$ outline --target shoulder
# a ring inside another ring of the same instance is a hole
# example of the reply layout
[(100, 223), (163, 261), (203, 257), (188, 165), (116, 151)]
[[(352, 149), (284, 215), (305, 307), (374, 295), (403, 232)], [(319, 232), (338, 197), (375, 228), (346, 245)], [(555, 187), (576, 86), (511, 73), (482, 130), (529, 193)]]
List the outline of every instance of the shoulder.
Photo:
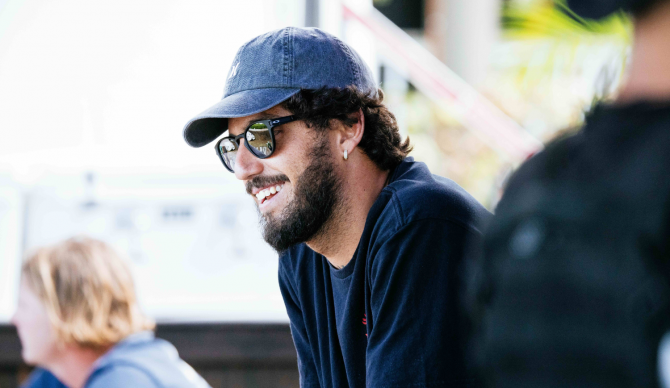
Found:
[(520, 166), (510, 177), (504, 189), (504, 194), (496, 208), (496, 218), (506, 217), (511, 214), (522, 212), (530, 206), (534, 206), (538, 198), (544, 198), (554, 193), (558, 187), (566, 189), (571, 181), (582, 175), (586, 167), (579, 162), (589, 151), (585, 144), (586, 140), (583, 129), (578, 132), (565, 135), (552, 141), (541, 151), (534, 155)]
[[(132, 382), (137, 381), (137, 384), (128, 384), (119, 386), (158, 387), (174, 386), (187, 387), (209, 387), (202, 378), (187, 364), (180, 358), (175, 347), (167, 341), (157, 338), (150, 332), (140, 332), (130, 336), (112, 348), (109, 352), (99, 359), (96, 366), (86, 387), (117, 387), (112, 382), (125, 379)], [(100, 385), (91, 385), (100, 381)]]
[(490, 214), (478, 201), (452, 180), (431, 174), (424, 163), (411, 162), (411, 166), (401, 166), (405, 169), (385, 188), (380, 196), (387, 196), (388, 203), (381, 215), (382, 220), (395, 222), (398, 228), (417, 221), (427, 220), (446, 221), (453, 224), (457, 224), (477, 232), (481, 232), (481, 226), (488, 221)]
[(118, 388), (131, 386), (141, 388), (157, 388), (162, 387), (147, 372), (132, 364), (114, 363), (96, 370), (89, 379), (85, 387), (88, 388)]
[(149, 363), (151, 361), (157, 361), (162, 363), (171, 362), (179, 358), (177, 351), (172, 344), (164, 340), (155, 337), (153, 332), (147, 331), (133, 334), (127, 337), (113, 347), (97, 361), (97, 367), (103, 369), (110, 366), (135, 364), (139, 366)]
[(560, 137), (547, 144), (543, 150), (534, 155), (519, 167), (517, 171), (512, 175), (508, 183), (508, 188), (516, 186), (525, 181), (541, 179), (550, 179), (559, 175), (566, 167), (571, 165), (578, 158), (585, 140), (583, 132), (580, 131), (576, 133), (571, 133)]

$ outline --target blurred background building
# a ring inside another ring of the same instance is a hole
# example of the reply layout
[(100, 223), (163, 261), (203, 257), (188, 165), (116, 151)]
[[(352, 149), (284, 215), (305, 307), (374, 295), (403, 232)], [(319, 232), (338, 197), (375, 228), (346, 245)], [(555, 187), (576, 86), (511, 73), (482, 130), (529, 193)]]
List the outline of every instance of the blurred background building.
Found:
[(599, 24), (577, 18), (558, 1), (546, 0), (187, 0), (98, 1), (72, 0), (0, 0), (0, 339), (0, 387), (14, 387), (28, 369), (20, 363), (18, 340), (8, 323), (15, 306), (20, 260), (29, 249), (81, 233), (104, 239), (125, 253), (132, 266), (143, 308), (160, 322), (158, 332), (175, 343), (185, 359), (193, 364), (213, 386), (256, 387), (297, 386), (297, 370), (285, 312), (277, 284), (277, 255), (263, 242), (258, 231), (256, 210), (238, 181), (222, 167), (212, 148), (191, 149), (182, 141), (181, 128), (194, 115), (221, 98), (225, 76), (238, 47), (258, 34), (288, 25), (321, 27), (353, 45), (370, 65), (403, 132), (414, 145), (413, 157), (427, 163), (434, 173), (451, 178), (493, 210), (508, 173), (558, 134), (577, 128), (594, 100), (610, 98), (624, 79), (631, 35), (629, 19), (619, 14)]

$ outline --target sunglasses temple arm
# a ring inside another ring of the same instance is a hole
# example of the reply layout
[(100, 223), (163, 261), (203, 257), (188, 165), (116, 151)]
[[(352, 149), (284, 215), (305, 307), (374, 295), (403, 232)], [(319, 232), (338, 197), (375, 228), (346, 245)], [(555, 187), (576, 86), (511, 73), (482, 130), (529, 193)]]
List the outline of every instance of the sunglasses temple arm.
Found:
[(275, 126), (278, 125), (284, 124), (296, 120), (296, 117), (294, 116), (286, 116), (288, 117), (284, 117), (277, 119), (271, 120), (271, 124)]

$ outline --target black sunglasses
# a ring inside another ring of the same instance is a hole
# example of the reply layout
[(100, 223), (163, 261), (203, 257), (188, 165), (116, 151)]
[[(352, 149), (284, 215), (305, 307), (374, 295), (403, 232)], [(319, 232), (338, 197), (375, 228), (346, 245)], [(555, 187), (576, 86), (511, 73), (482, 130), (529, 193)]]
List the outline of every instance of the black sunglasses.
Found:
[(294, 121), (298, 119), (294, 116), (287, 116), (273, 119), (259, 120), (251, 122), (244, 132), (236, 136), (229, 136), (222, 138), (216, 143), (215, 148), (218, 156), (223, 164), (230, 172), (234, 172), (236, 161), (236, 154), (239, 149), (240, 140), (245, 138), (245, 146), (253, 155), (261, 159), (271, 157), (275, 149), (275, 144), (274, 127)]

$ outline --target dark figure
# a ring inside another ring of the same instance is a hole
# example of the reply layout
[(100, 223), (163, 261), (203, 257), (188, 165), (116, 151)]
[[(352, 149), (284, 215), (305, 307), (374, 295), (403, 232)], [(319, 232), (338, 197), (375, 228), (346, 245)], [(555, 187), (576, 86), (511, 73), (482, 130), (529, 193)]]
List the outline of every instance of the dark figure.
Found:
[(587, 118), (584, 128), (576, 134), (556, 141), (523, 165), (512, 178), (486, 233), (483, 258), (476, 268), (469, 301), (475, 322), (474, 354), (488, 387), (648, 387), (667, 386), (662, 376), (669, 349), (662, 336), (670, 329), (670, 61), (670, 1), (609, 1), (579, 0), (570, 5), (587, 17), (601, 17), (621, 7), (634, 14), (635, 41), (629, 79), (615, 103), (595, 107)]

